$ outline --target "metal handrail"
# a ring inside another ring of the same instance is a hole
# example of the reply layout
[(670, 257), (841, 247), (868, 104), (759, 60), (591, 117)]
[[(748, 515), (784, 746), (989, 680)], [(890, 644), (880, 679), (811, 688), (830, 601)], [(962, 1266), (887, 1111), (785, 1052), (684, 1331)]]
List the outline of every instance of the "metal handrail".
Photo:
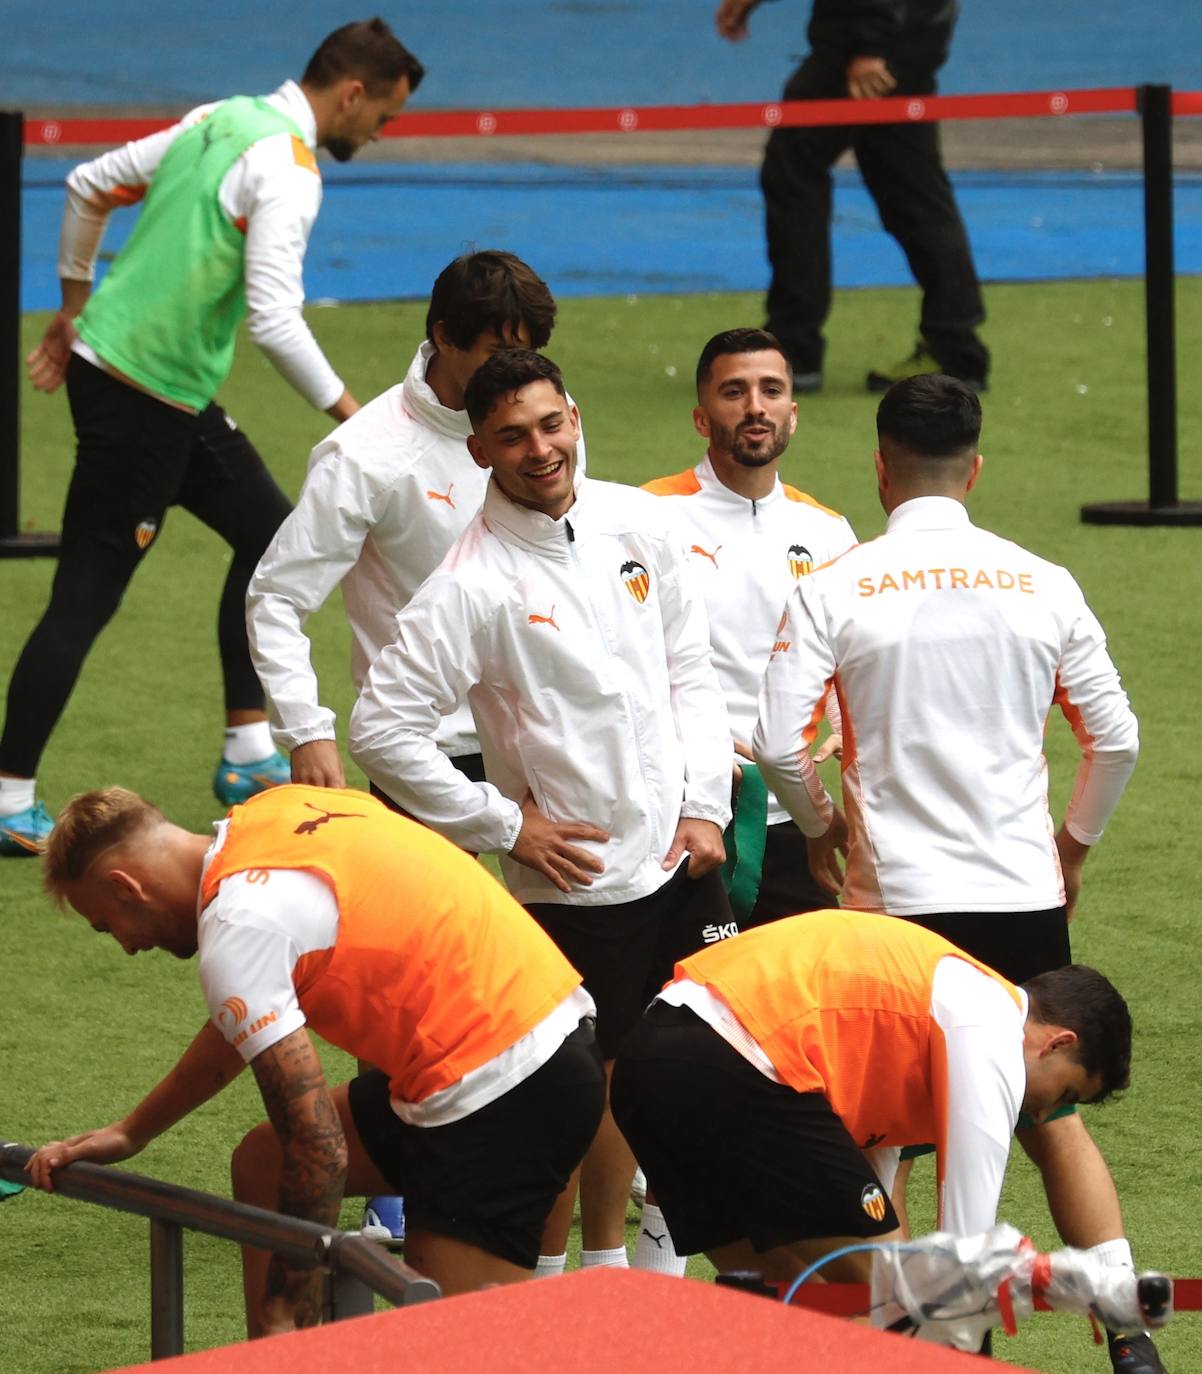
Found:
[[(332, 1279), (326, 1314), (334, 1320), (372, 1310), (363, 1286), (395, 1305), (413, 1305), (442, 1296), (437, 1284), (356, 1233), (342, 1231), (161, 1180), (79, 1160), (54, 1171), (55, 1190), (64, 1196), (149, 1218), (151, 1226), (151, 1358), (156, 1359), (182, 1354), (182, 1227), (272, 1252), (299, 1267), (321, 1267), (330, 1271)], [(24, 1166), (36, 1151), (26, 1145), (0, 1143), (0, 1178), (16, 1183), (28, 1182)]]

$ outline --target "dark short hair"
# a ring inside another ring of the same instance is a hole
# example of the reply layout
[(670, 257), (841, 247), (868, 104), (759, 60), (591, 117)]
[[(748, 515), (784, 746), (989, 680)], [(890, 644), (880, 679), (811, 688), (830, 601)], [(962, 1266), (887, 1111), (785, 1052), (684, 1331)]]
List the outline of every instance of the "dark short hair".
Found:
[(882, 451), (890, 441), (893, 446), (919, 457), (941, 458), (975, 453), (980, 436), (982, 413), (979, 399), (972, 389), (956, 378), (939, 374), (923, 374), (894, 383), (884, 395), (877, 410), (877, 431)]
[(542, 380), (550, 381), (560, 395), (566, 399), (566, 391), (560, 371), (556, 364), (544, 355), (529, 349), (515, 348), (499, 350), (483, 363), (470, 379), (465, 390), (465, 408), (473, 426), (478, 426), (493, 409), (500, 398), (514, 393), (530, 383)]
[(1030, 1000), (1030, 1016), (1043, 1024), (1061, 1026), (1075, 1032), (1078, 1038), (1076, 1057), (1091, 1077), (1100, 1077), (1103, 1087), (1092, 1101), (1100, 1101), (1127, 1087), (1130, 1075), (1132, 1020), (1125, 1000), (1105, 976), (1091, 967), (1073, 964), (1040, 974), (1022, 985)]
[(741, 327), (723, 331), (713, 336), (705, 345), (698, 360), (696, 371), (696, 384), (698, 391), (709, 379), (715, 359), (724, 355), (768, 351), (777, 351), (784, 357), (789, 376), (792, 377), (792, 366), (780, 342), (775, 335), (765, 329), (748, 327)]
[(461, 255), (444, 268), (434, 283), (426, 319), (427, 338), (433, 339), (434, 324), (441, 323), (454, 347), (468, 350), (482, 334), (489, 330), (501, 338), (516, 333), (523, 325), (528, 331), (532, 348), (543, 348), (551, 336), (558, 308), (545, 282), (523, 261), (511, 253), (498, 250), (483, 250)]
[(383, 96), (405, 76), (408, 80), (410, 92), (416, 91), (425, 74), (425, 67), (396, 37), (384, 19), (376, 17), (368, 20), (351, 22), (340, 27), (326, 37), (310, 59), (301, 79), (303, 84), (321, 91), (348, 77), (360, 78), (369, 96)]

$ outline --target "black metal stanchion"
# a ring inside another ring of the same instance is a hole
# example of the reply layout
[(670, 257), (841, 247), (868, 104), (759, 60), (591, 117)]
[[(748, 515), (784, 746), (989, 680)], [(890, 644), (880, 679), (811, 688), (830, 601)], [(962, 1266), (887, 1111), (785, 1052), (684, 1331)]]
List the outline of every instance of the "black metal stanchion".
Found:
[(1135, 525), (1202, 525), (1202, 502), (1178, 501), (1173, 218), (1172, 117), (1172, 89), (1166, 85), (1146, 85), (1139, 87), (1139, 106), (1142, 120), (1145, 224), (1145, 290), (1147, 363), (1149, 494), (1147, 502), (1133, 501), (1099, 503), (1082, 506), (1081, 517), (1085, 523)]
[(0, 557), (54, 556), (59, 552), (58, 534), (21, 534), (19, 527), (19, 489), (20, 447), (19, 406), (20, 352), (21, 167), (23, 152), (24, 119), (20, 111), (0, 111), (0, 538)]

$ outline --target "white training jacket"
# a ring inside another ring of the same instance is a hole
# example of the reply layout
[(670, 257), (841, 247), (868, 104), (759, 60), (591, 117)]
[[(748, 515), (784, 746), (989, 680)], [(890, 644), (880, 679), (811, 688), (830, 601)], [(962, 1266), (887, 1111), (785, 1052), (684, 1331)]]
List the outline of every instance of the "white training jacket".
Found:
[[(393, 640), (395, 617), (441, 560), (480, 507), (489, 475), (472, 460), (465, 443), (471, 428), (466, 412), (443, 407), (424, 378), (435, 346), (427, 340), (418, 350), (403, 381), (371, 401), (314, 448), (297, 505), (281, 526), (259, 563), (248, 588), (247, 619), (252, 658), (269, 702), (274, 738), (287, 752), (310, 741), (335, 738), (335, 713), (321, 704), (304, 624), (340, 583), (352, 635), (351, 676), (358, 690), (380, 649)], [(452, 757), (478, 752), (474, 723), (466, 704), (439, 721), (435, 742)]]
[[(734, 738), (749, 748), (757, 717), (760, 686), (774, 643), (787, 596), (801, 576), (846, 552), (857, 540), (846, 518), (778, 479), (767, 497), (751, 501), (722, 483), (708, 455), (695, 468), (646, 484), (646, 489), (664, 498), (678, 518), (687, 552), (706, 603), (714, 665), (724, 692)], [(787, 810), (770, 794), (767, 819), (770, 825), (788, 820)]]
[[(309, 236), (322, 201), (322, 179), (312, 160), (298, 161), (290, 133), (283, 132), (257, 140), (224, 176), (218, 199), (230, 222), (245, 228), (245, 279), (248, 333), (289, 383), (317, 409), (326, 410), (340, 398), (345, 386), (327, 361), (303, 318), (303, 262)], [(109, 215), (116, 207), (135, 204), (143, 197), (163, 157), (178, 136), (204, 118), (220, 101), (195, 108), (170, 128), (126, 144), (72, 170), (67, 179), (67, 200), (61, 229), (58, 271), (60, 278), (91, 281)], [(288, 81), (264, 100), (293, 120), (309, 150), (316, 147), (316, 122), (312, 108), (297, 82)], [(106, 361), (80, 339), (73, 349), (91, 363), (107, 369)]]
[[(425, 378), (436, 347), (427, 340), (418, 348), (403, 382), (374, 398), (311, 450), (308, 473), (296, 505), (264, 553), (248, 588), (247, 620), (252, 658), (268, 700), (275, 740), (287, 752), (313, 740), (336, 739), (334, 711), (322, 706), (304, 624), (339, 584), (352, 634), (351, 677), (357, 691), (380, 650), (393, 639), (395, 616), (439, 563), (480, 507), (489, 476), (472, 459), (465, 442), (472, 429), (465, 411), (443, 407)], [(435, 742), (452, 758), (480, 752), (467, 703), (440, 720)], [(583, 436), (578, 445), (578, 468), (585, 466)]]
[(806, 835), (822, 835), (831, 823), (832, 805), (805, 747), (823, 697), (833, 681), (843, 716), (843, 793), (851, 837), (842, 900), (847, 908), (901, 915), (953, 911), (1001, 912), (1051, 909), (1065, 896), (1048, 805), (1042, 738), (1050, 709), (1060, 706), (1084, 754), (1065, 821), (1070, 834), (1084, 845), (1097, 842), (1135, 765), (1138, 749), (1137, 723), (1107, 650), (1103, 630), (1068, 571), (972, 524), (961, 501), (923, 496), (895, 508), (884, 534), (798, 582), (764, 680), (753, 749), (771, 785)]
[[(503, 875), (517, 901), (609, 905), (648, 896), (671, 877), (661, 866), (682, 816), (728, 824), (733, 750), (722, 692), (712, 666), (704, 604), (658, 500), (633, 488), (581, 478), (574, 506), (559, 521), (517, 505), (490, 481), (482, 510), (397, 619), (395, 642), (381, 652), (368, 675), (349, 727), (351, 756), (400, 805), (465, 849), (509, 853), (521, 829), (521, 802), (528, 790), (543, 813), (553, 820), (592, 822), (611, 834), (608, 843), (577, 841), (606, 865), (592, 885), (564, 894), (542, 875), (503, 856)], [(488, 784), (469, 782), (434, 746), (438, 718), (467, 697), (476, 718)]]

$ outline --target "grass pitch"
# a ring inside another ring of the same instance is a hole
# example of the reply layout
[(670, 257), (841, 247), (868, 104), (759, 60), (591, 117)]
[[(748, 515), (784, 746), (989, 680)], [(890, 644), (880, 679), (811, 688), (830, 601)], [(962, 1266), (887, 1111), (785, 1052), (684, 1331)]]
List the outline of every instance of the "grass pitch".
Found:
[[(1142, 287), (1136, 281), (991, 288), (987, 338), (997, 357), (991, 392), (984, 398), (986, 470), (971, 503), (974, 519), (1072, 568), (1101, 619), (1141, 723), (1142, 762), (1106, 836), (1090, 863), (1074, 937), (1075, 957), (1108, 971), (1131, 1001), (1137, 1035), (1132, 1088), (1123, 1101), (1087, 1114), (1116, 1175), (1138, 1263), (1186, 1276), (1202, 1273), (1197, 1231), (1200, 1114), (1196, 987), (1199, 868), (1192, 832), (1198, 816), (1198, 683), (1202, 676), (1201, 530), (1096, 528), (1079, 523), (1082, 502), (1147, 497)], [(115, 1119), (164, 1073), (205, 1016), (193, 966), (160, 955), (130, 961), (75, 917), (58, 917), (40, 893), (36, 864), (9, 860), (0, 867), (2, 1138), (35, 1144)], [(99, 641), (43, 763), (41, 791), (53, 811), (76, 791), (117, 782), (146, 793), (180, 823), (201, 830), (218, 814), (208, 784), (220, 750), (222, 719), (214, 631), (225, 546), (188, 516), (175, 511), (116, 619)], [(81, 1374), (139, 1360), (148, 1354), (147, 1225), (138, 1219), (28, 1192), (0, 1206), (0, 1238), (4, 1251), (0, 1368), (28, 1374)], [(756, 297), (704, 296), (565, 300), (551, 348), (582, 408), (592, 474), (636, 483), (693, 464), (702, 452), (691, 425), (692, 371), (701, 343), (716, 330), (761, 319)], [(913, 291), (858, 291), (838, 298), (824, 394), (802, 401), (799, 430), (784, 460), (784, 477), (844, 512), (863, 538), (883, 528), (871, 473), (874, 401), (861, 390), (864, 370), (906, 353), (917, 310)], [(327, 351), (362, 400), (400, 379), (421, 335), (424, 303), (314, 310), (311, 319)], [(259, 446), (287, 491), (298, 489), (308, 449), (327, 429), (245, 342), (222, 400)], [(249, 1074), (128, 1166), (206, 1190), (226, 1192), (229, 1148), (263, 1114)], [(56, 529), (72, 455), (67, 403), (23, 393), (23, 524)], [(244, 1329), (234, 1247), (192, 1235), (184, 1242), (188, 1349), (237, 1340)], [(1181, 494), (1202, 499), (1202, 281), (1178, 285)], [(1003, 1358), (1054, 1374), (1107, 1369), (1083, 1322), (1058, 1315), (1030, 1321), (1015, 1341), (997, 1340)], [(0, 562), (0, 665), (4, 678), (47, 600), (52, 561)], [(310, 624), (324, 697), (344, 722), (351, 703), (347, 634), (337, 598)], [(1057, 1243), (1032, 1169), (1015, 1153), (1000, 1213), (1048, 1247)], [(1159, 1340), (1169, 1370), (1202, 1369), (1202, 1321), (1184, 1315)], [(1062, 810), (1077, 762), (1069, 731), (1054, 718), (1047, 743), (1056, 810)], [(331, 1080), (349, 1074), (349, 1060), (331, 1049), (325, 1060)], [(31, 347), (45, 320), (30, 316), (25, 326)], [(917, 1216), (927, 1188), (914, 1187)]]

